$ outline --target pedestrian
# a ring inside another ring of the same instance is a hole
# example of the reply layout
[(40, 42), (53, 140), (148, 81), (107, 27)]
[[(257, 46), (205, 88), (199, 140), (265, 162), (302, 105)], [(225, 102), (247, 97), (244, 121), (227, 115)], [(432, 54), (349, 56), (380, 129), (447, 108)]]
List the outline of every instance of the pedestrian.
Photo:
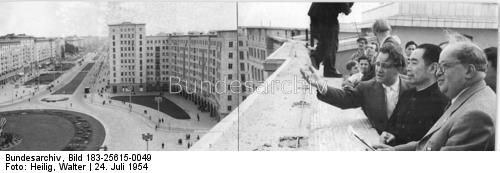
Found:
[(197, 140), (200, 140), (200, 138), (198, 134), (197, 136)]
[(197, 121), (200, 121), (200, 118), (198, 113), (197, 116)]
[(72, 103), (70, 103), (70, 107), (72, 107)]
[(164, 149), (165, 145), (163, 142), (161, 145), (162, 149)]

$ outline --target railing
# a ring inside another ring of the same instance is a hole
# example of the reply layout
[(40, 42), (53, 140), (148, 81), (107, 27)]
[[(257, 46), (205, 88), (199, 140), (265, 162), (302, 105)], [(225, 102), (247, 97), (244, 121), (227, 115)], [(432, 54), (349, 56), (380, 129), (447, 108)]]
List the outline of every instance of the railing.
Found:
[[(267, 71), (274, 71), (256, 91), (255, 91), (224, 119), (215, 126), (194, 145), (190, 150), (362, 150), (366, 148), (348, 132), (347, 127), (351, 126), (370, 143), (377, 143), (378, 136), (360, 109), (341, 110), (335, 107), (322, 102), (317, 99), (315, 89), (306, 84), (301, 78), (299, 69), (310, 63), (308, 53), (304, 42), (296, 41), (287, 41), (276, 51), (266, 59)], [(340, 86), (341, 79), (328, 79), (328, 85)]]

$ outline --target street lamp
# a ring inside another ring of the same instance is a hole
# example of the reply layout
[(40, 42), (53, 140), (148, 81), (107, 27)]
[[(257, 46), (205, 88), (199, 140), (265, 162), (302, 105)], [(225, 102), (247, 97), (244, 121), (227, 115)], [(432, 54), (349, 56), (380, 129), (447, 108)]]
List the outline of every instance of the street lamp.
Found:
[(148, 151), (148, 145), (149, 141), (152, 141), (153, 137), (153, 135), (149, 133), (144, 133), (146, 134), (142, 134), (142, 138), (145, 142), (146, 140), (146, 147), (147, 145), (146, 151)]
[(156, 98), (155, 96), (155, 100), (157, 103), (157, 111), (160, 112), (159, 107), (160, 102), (162, 101), (162, 97), (161, 96), (157, 96)]

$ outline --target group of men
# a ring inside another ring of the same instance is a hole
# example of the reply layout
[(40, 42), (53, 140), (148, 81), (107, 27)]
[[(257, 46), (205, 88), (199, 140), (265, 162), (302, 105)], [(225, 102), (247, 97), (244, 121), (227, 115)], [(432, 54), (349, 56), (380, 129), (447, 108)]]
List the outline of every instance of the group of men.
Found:
[[(353, 81), (345, 82), (342, 88), (322, 85), (322, 78), (312, 66), (300, 70), (305, 80), (318, 89), (317, 95), (318, 99), (342, 109), (355, 108), (361, 107), (366, 116), (380, 136), (380, 144), (373, 146), (378, 150), (494, 150), (496, 109), (496, 93), (486, 85), (485, 78), (487, 73), (488, 63), (486, 55), (482, 49), (470, 41), (450, 42), (443, 48), (433, 44), (422, 44), (418, 45), (414, 42), (408, 42), (403, 50), (399, 38), (390, 34), (391, 28), (386, 20), (377, 20), (372, 27), (373, 32), (380, 46), (375, 57), (369, 57), (365, 54), (353, 56), (359, 64), (360, 76), (374, 75), (370, 78), (354, 77)], [(362, 47), (368, 44), (367, 39), (358, 39)]]

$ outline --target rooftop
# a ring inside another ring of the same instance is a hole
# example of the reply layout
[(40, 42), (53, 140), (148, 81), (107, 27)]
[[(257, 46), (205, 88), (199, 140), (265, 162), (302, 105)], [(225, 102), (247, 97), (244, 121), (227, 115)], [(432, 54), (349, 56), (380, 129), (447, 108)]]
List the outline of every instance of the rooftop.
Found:
[(121, 22), (123, 23), (113, 24), (108, 24), (108, 26), (115, 26), (130, 25), (145, 25), (145, 23), (137, 23), (125, 22)]
[[(259, 88), (255, 91), (225, 118), (214, 127), (193, 146), (190, 150), (365, 150), (364, 146), (355, 139), (348, 131), (348, 127), (350, 126), (372, 144), (378, 141), (378, 136), (360, 109), (341, 110), (320, 101), (316, 97), (316, 91), (302, 80), (299, 69), (310, 63), (305, 43), (301, 41), (289, 40), (281, 47), (266, 59), (265, 70), (272, 73)], [(328, 80), (329, 85), (340, 86), (341, 79)]]

